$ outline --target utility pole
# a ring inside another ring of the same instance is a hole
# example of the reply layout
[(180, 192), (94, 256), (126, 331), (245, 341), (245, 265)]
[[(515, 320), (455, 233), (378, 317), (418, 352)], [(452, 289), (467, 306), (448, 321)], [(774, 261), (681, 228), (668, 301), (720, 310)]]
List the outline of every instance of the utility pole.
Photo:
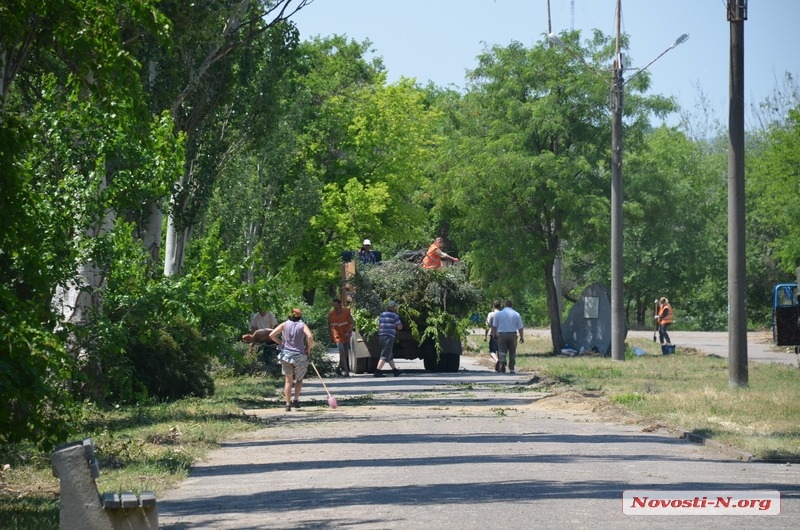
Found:
[(744, 79), (744, 22), (747, 18), (747, 0), (727, 0), (727, 18), (730, 23), (730, 71), (729, 116), (728, 181), (728, 269), (729, 313), (728, 324), (729, 346), (729, 387), (744, 387), (748, 385), (747, 325), (746, 304), (745, 201)]
[(623, 219), (622, 140), (624, 84), (622, 55), (620, 49), (621, 0), (617, 0), (616, 17), (616, 51), (613, 65), (612, 106), (611, 215), (611, 350), (612, 360), (625, 361), (625, 341), (626, 329), (623, 290)]
[[(613, 70), (611, 102), (612, 122), (611, 199), (611, 356), (613, 361), (625, 361), (625, 346), (626, 324), (623, 287), (623, 190), (622, 169), (623, 135), (624, 65), (620, 40), (621, 0), (617, 0), (616, 25), (616, 51), (613, 64)], [(666, 53), (689, 39), (689, 34), (682, 34), (673, 44), (644, 67), (638, 70), (629, 80), (640, 74)], [(589, 68), (593, 68), (582, 57), (570, 49), (554, 34), (550, 33), (548, 37), (550, 41), (568, 52)]]

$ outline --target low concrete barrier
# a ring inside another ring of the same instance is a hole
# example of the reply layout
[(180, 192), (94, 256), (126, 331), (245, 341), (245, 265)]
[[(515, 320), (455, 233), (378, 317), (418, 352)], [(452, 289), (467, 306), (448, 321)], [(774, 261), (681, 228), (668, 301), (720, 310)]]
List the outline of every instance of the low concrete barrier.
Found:
[(89, 438), (82, 441), (63, 445), (57, 448), (52, 455), (53, 474), (60, 480), (60, 512), (59, 529), (64, 530), (125, 530), (158, 529), (158, 516), (155, 496), (153, 492), (145, 491), (138, 495), (132, 492), (112, 492), (101, 495), (94, 480), (100, 476), (99, 466), (95, 457), (93, 441)]

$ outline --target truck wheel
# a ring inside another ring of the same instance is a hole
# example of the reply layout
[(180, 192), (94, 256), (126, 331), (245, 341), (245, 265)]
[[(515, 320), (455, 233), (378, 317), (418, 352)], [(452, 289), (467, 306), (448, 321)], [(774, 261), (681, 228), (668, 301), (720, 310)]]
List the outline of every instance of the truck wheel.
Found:
[(348, 352), (348, 357), (347, 361), (348, 365), (348, 370), (354, 373), (358, 373), (357, 370), (358, 360), (354, 351), (351, 347)]
[(435, 352), (428, 352), (424, 354), (423, 361), (424, 366), (425, 370), (430, 371), (437, 371), (438, 366), (437, 365)]
[(458, 371), (460, 367), (460, 354), (443, 354), (441, 361), (441, 367), (442, 371), (447, 372), (453, 373)]

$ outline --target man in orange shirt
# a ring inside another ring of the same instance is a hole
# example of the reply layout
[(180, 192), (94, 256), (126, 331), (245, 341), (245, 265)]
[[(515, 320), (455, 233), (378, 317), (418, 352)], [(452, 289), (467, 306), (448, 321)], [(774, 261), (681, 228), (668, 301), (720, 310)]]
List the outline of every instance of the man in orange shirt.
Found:
[(444, 243), (443, 237), (437, 237), (429, 248), (422, 262), (422, 266), (427, 269), (438, 269), (442, 267), (442, 260), (449, 260), (455, 263), (459, 261), (459, 259), (451, 256), (443, 252), (441, 249)]
[(339, 298), (333, 300), (333, 310), (328, 313), (328, 324), (331, 337), (337, 346), (339, 354), (339, 370), (344, 376), (349, 377), (349, 359), (350, 343), (354, 322), (349, 308), (343, 307)]

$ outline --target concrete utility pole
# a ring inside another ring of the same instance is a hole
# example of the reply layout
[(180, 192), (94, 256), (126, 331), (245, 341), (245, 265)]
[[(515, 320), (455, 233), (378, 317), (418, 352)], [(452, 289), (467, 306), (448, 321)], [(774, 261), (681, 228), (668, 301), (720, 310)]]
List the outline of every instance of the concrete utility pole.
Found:
[(612, 108), (611, 212), (611, 350), (612, 360), (625, 361), (625, 346), (626, 324), (623, 291), (623, 225), (622, 138), (622, 123), (624, 90), (623, 65), (620, 42), (621, 0), (617, 0), (616, 17), (616, 51), (613, 65)]
[(747, 0), (727, 0), (727, 18), (730, 23), (730, 72), (729, 117), (728, 182), (728, 280), (729, 302), (728, 334), (729, 338), (729, 387), (744, 387), (748, 385), (747, 344), (745, 225), (745, 196), (744, 81), (744, 22), (747, 18)]
[[(623, 286), (624, 275), (623, 254), (623, 179), (622, 172), (623, 134), (624, 64), (620, 40), (621, 0), (617, 0), (616, 23), (616, 51), (613, 64), (612, 93), (611, 104), (612, 124), (611, 197), (611, 335), (611, 356), (613, 361), (625, 361), (625, 352), (626, 325)], [(629, 80), (640, 74), (666, 53), (688, 39), (689, 34), (682, 34), (673, 44), (644, 67), (638, 70)], [(548, 39), (574, 56), (586, 66), (592, 68), (582, 57), (570, 49), (554, 34), (550, 33)]]

